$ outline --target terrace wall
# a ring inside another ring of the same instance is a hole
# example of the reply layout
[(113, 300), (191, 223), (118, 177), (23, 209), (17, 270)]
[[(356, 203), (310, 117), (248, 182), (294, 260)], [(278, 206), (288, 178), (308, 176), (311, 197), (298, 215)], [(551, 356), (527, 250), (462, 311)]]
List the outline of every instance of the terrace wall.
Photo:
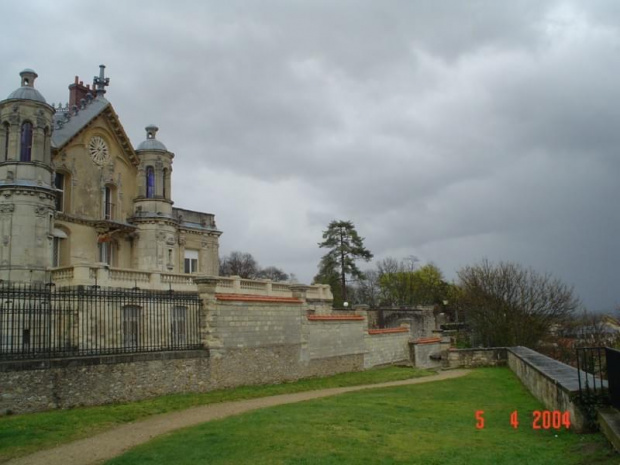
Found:
[(61, 359), (0, 362), (0, 414), (8, 412), (22, 413), (52, 409), (130, 401), (180, 392), (199, 392), (242, 385), (286, 382), (310, 376), (322, 376), (361, 370), (375, 366), (408, 360), (409, 328), (369, 332), (364, 314), (320, 314), (307, 300), (308, 286), (291, 286), (289, 296), (255, 295), (244, 293), (222, 293), (219, 288), (220, 280), (216, 278), (196, 279), (201, 299), (199, 337), (203, 350), (110, 355)]
[(69, 408), (117, 402), (129, 402), (169, 394), (188, 392), (204, 392), (215, 387), (210, 375), (210, 361), (207, 350), (111, 355), (73, 359), (58, 359), (39, 361), (14, 361), (0, 363), (0, 414), (33, 412), (61, 408)]
[(528, 389), (548, 410), (569, 411), (571, 419), (571, 427), (577, 432), (585, 432), (588, 428), (587, 419), (576, 403), (579, 392), (577, 369), (543, 355), (525, 347), (514, 347), (507, 350), (507, 361), (510, 368)]
[(487, 348), (465, 349), (449, 349), (447, 355), (447, 359), (444, 364), (448, 368), (472, 368), (486, 366), (499, 366), (506, 365), (507, 361), (507, 349), (501, 348)]

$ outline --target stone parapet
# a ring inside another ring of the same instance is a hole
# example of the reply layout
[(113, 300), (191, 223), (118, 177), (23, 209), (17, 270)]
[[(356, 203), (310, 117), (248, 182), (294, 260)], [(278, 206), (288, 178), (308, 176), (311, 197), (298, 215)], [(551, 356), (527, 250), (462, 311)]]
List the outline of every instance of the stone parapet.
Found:
[(153, 290), (198, 291), (197, 282), (206, 279), (216, 279), (216, 292), (222, 294), (255, 295), (279, 297), (290, 297), (305, 301), (313, 308), (322, 309), (316, 313), (330, 313), (333, 297), (329, 285), (317, 284), (311, 286), (294, 283), (273, 282), (269, 280), (258, 280), (244, 279), (237, 276), (227, 277), (143, 271), (132, 269), (113, 268), (103, 263), (76, 265), (51, 269), (51, 279), (57, 286), (62, 287), (82, 285), (87, 286), (95, 284), (102, 287), (130, 288), (137, 287), (146, 290)]

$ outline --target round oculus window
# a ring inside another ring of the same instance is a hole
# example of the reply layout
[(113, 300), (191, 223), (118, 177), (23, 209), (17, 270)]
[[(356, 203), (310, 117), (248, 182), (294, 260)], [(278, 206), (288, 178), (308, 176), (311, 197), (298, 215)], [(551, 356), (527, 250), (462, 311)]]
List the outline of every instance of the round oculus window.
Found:
[(92, 158), (93, 162), (101, 166), (107, 164), (110, 158), (109, 154), (108, 147), (104, 139), (98, 136), (95, 136), (90, 139), (88, 146), (88, 148)]

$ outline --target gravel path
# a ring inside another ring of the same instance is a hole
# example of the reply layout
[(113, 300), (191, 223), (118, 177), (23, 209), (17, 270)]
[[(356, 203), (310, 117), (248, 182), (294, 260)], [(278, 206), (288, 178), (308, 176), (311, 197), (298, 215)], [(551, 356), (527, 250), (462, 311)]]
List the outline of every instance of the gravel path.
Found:
[(366, 389), (417, 384), (460, 377), (467, 374), (470, 370), (450, 370), (431, 376), (377, 384), (327, 389), (230, 402), (212, 404), (191, 408), (186, 410), (153, 416), (143, 420), (121, 426), (100, 434), (6, 462), (11, 465), (88, 465), (97, 464), (121, 454), (134, 447), (158, 436), (178, 429), (258, 409), (316, 399)]

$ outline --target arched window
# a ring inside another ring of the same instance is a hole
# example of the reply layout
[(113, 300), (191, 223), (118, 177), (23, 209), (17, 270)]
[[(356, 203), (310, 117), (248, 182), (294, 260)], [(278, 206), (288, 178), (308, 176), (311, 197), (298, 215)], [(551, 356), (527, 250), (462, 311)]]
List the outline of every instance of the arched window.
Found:
[(9, 130), (10, 128), (9, 123), (5, 122), (3, 126), (4, 128), (4, 144), (3, 148), (4, 160), (8, 160), (9, 148)]
[(22, 124), (21, 131), (21, 144), (20, 161), (25, 162), (31, 161), (32, 144), (33, 136), (33, 128), (32, 123), (27, 121)]
[(151, 165), (146, 168), (146, 197), (149, 198), (153, 198), (155, 195), (155, 178), (154, 169)]

